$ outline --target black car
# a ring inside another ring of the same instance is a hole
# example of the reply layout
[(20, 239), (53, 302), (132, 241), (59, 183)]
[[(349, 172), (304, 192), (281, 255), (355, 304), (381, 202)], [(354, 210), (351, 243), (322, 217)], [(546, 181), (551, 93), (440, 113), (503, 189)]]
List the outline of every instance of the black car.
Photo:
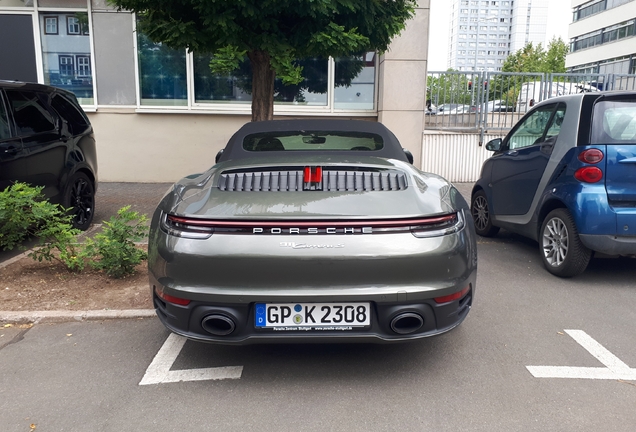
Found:
[(46, 198), (67, 208), (72, 208), (74, 226), (80, 229), (88, 229), (94, 214), (94, 199), (97, 183), (97, 167), (96, 148), (92, 126), (73, 93), (45, 85), (0, 80), (0, 191), (18, 181), (44, 187), (43, 192)]

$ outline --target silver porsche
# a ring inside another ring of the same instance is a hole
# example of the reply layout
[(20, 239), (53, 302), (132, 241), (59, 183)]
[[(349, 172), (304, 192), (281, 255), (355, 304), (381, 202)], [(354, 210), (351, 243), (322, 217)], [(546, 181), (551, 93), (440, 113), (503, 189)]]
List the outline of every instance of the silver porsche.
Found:
[(263, 342), (354, 341), (385, 342), (410, 340), (440, 334), (455, 328), (468, 316), (476, 288), (477, 251), (474, 228), (468, 205), (453, 185), (437, 175), (425, 173), (412, 166), (412, 157), (385, 126), (377, 122), (338, 120), (280, 120), (245, 124), (229, 141), (210, 170), (188, 176), (176, 183), (159, 203), (152, 219), (149, 244), (149, 274), (154, 306), (160, 320), (170, 331), (194, 340), (231, 344)]

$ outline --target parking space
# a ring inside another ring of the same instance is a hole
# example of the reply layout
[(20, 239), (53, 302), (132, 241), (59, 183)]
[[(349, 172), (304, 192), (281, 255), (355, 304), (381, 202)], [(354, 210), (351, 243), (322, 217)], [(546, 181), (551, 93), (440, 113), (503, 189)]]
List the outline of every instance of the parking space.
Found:
[[(0, 423), (6, 431), (24, 431), (33, 423), (40, 430), (185, 430), (268, 430), (457, 430), (486, 431), (535, 430), (599, 430), (632, 431), (636, 422), (636, 381), (629, 376), (636, 366), (636, 346), (633, 331), (636, 314), (632, 304), (635, 294), (633, 260), (595, 260), (583, 276), (570, 280), (554, 278), (542, 268), (536, 243), (503, 232), (494, 239), (480, 239), (478, 285), (473, 309), (462, 326), (447, 334), (413, 343), (393, 345), (274, 345), (239, 347), (200, 344), (171, 336), (156, 319), (37, 325), (20, 334), (21, 339), (0, 348)], [(537, 377), (527, 366), (567, 368), (595, 373), (604, 368), (620, 372), (602, 379)], [(163, 346), (165, 356), (154, 364)]]

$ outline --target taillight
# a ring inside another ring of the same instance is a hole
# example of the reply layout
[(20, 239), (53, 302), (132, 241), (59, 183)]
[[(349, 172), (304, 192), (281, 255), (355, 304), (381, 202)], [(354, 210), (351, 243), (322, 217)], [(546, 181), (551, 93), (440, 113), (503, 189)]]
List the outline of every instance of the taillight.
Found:
[(594, 164), (598, 163), (603, 160), (604, 156), (603, 152), (601, 150), (592, 148), (594, 149), (589, 149), (585, 150), (579, 154), (578, 159), (582, 162), (590, 164)]
[(461, 230), (464, 226), (464, 220), (462, 212), (460, 210), (459, 212), (442, 216), (423, 219), (416, 226), (415, 224), (410, 226), (410, 231), (414, 236), (419, 238), (434, 237), (452, 234)]
[(574, 174), (574, 177), (578, 180), (582, 182), (589, 183), (594, 183), (598, 182), (602, 179), (603, 175), (602, 171), (598, 167), (592, 166), (580, 167)]
[(163, 214), (161, 217), (161, 227), (164, 231), (173, 236), (196, 239), (208, 239), (214, 232), (214, 228), (205, 224), (205, 222), (201, 222), (194, 219), (185, 218), (171, 215)]
[(155, 287), (155, 291), (156, 295), (165, 301), (169, 303), (170, 303), (183, 306), (187, 306), (190, 302), (190, 300), (177, 297), (166, 294), (160, 289)]
[(444, 303), (450, 302), (455, 300), (463, 298), (470, 290), (470, 286), (465, 287), (467, 288), (462, 289), (462, 290), (449, 295), (434, 298), (434, 301), (439, 304)]

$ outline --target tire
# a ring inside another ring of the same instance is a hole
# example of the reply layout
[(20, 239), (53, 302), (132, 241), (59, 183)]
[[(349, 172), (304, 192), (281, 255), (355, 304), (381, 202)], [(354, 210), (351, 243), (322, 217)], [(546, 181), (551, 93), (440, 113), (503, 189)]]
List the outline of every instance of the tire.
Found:
[(494, 236), (498, 233), (500, 228), (492, 225), (492, 221), (490, 215), (489, 205), (485, 193), (481, 190), (473, 194), (471, 206), (471, 213), (474, 221), (476, 233), (481, 236), (486, 237), (490, 237)]
[(549, 272), (557, 276), (566, 278), (575, 276), (582, 273), (587, 267), (593, 252), (582, 244), (572, 217), (570, 213), (565, 208), (556, 209), (549, 213), (542, 223), (539, 240), (541, 256), (546, 267)]
[(83, 230), (88, 229), (93, 219), (95, 206), (95, 189), (93, 184), (86, 174), (79, 172), (71, 176), (65, 190), (63, 203), (64, 207), (69, 208), (69, 213), (73, 216), (72, 223), (74, 227)]

